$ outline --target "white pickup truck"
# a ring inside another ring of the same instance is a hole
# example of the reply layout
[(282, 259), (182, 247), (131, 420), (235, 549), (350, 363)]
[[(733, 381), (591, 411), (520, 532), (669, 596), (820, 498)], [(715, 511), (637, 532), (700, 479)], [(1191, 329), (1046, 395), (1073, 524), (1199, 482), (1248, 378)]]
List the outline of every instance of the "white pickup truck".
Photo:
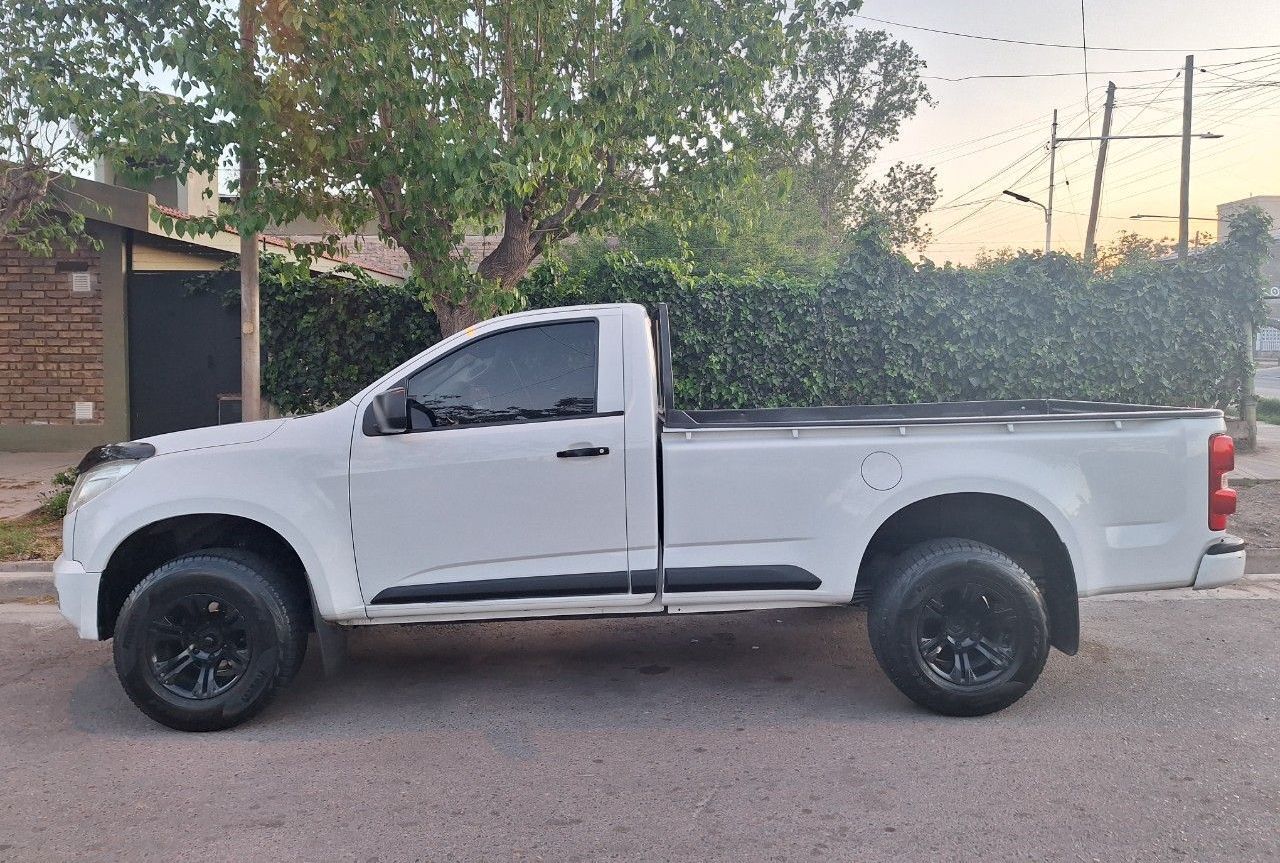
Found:
[(112, 638), (119, 679), (137, 707), (159, 722), (187, 731), (226, 728), (255, 715), (299, 669), (311, 629), (326, 655), (350, 626), (511, 618), (699, 613), (798, 607), (868, 605), (870, 643), (884, 671), (907, 697), (942, 714), (975, 715), (1003, 709), (1030, 690), (1052, 645), (1072, 655), (1079, 643), (1078, 596), (1229, 583), (1244, 573), (1243, 542), (1225, 532), (1236, 494), (1225, 485), (1235, 457), (1220, 411), (1050, 400), (682, 412), (674, 406), (667, 311), (619, 304), (534, 311), (493, 319), (443, 340), (331, 410), (307, 416), (188, 431), (94, 449), (83, 460), (64, 526), (64, 553), (54, 566), (62, 612), (88, 640)]

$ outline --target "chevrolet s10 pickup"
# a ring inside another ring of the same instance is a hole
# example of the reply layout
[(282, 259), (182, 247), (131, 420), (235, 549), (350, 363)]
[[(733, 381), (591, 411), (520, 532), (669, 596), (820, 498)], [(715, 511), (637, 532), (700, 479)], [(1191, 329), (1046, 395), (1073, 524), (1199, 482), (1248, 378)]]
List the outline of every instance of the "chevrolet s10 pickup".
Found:
[(867, 606), (870, 644), (884, 672), (909, 699), (946, 715), (980, 715), (1003, 709), (1030, 691), (1052, 647), (1073, 655), (1079, 644), (1078, 596), (1227, 584), (1244, 573), (1244, 543), (1226, 532), (1236, 495), (1226, 484), (1235, 453), (1219, 410), (1052, 400), (733, 410), (681, 410), (674, 404), (668, 311), (618, 304), (531, 311), (489, 320), (443, 340), (332, 409), (312, 415), (192, 430), (95, 448), (83, 460), (64, 524), (64, 552), (54, 567), (62, 612), (86, 639), (110, 639), (122, 687), (144, 713), (167, 726), (194, 731), (232, 727), (259, 712), (297, 673), (313, 630), (325, 659), (354, 626), (545, 617), (654, 615), (853, 605)]

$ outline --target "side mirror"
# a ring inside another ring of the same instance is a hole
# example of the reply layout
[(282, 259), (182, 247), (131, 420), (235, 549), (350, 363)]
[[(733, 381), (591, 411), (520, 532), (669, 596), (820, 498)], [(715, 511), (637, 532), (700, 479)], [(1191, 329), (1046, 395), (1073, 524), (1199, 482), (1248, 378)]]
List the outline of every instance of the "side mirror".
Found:
[(406, 392), (405, 387), (396, 387), (375, 395), (370, 406), (374, 426), (378, 434), (385, 435), (401, 434), (409, 431), (409, 422)]

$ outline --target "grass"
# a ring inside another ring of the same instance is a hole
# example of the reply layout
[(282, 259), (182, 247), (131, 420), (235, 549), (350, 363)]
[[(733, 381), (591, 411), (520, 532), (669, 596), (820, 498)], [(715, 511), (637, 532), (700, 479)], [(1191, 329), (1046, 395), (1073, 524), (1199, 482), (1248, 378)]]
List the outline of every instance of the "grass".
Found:
[(69, 468), (56, 474), (52, 479), (53, 491), (47, 494), (43, 494), (39, 510), (48, 517), (60, 519), (66, 515), (67, 505), (69, 498), (77, 477), (77, 472), (75, 468)]
[(0, 562), (14, 562), (32, 560), (53, 560), (61, 554), (62, 520), (66, 513), (67, 502), (76, 478), (75, 468), (58, 472), (52, 479), (52, 492), (41, 494), (40, 507), (27, 515), (10, 519), (0, 519)]
[(1259, 397), (1257, 403), (1257, 417), (1259, 421), (1275, 424), (1280, 424), (1280, 399), (1264, 397)]
[(53, 560), (61, 553), (61, 518), (47, 513), (41, 509), (20, 518), (0, 520), (0, 562), (7, 562), (31, 560)]

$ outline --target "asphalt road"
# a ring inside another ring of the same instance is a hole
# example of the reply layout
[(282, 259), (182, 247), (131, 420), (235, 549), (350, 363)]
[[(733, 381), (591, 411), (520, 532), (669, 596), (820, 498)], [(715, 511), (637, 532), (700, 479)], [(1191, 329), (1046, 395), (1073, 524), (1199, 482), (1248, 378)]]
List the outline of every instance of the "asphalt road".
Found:
[(1272, 599), (1090, 600), (1083, 605), (1084, 647), (1075, 659), (1054, 652), (1034, 693), (1001, 715), (973, 720), (941, 719), (914, 708), (878, 673), (867, 645), (863, 613), (847, 609), (624, 620), (522, 622), (363, 630), (353, 640), (353, 659), (341, 679), (325, 681), (313, 655), (293, 688), (258, 720), (232, 732), (188, 736), (153, 725), (128, 703), (111, 671), (109, 645), (80, 642), (50, 607), (0, 606), (0, 860), (452, 860), (643, 861), (1280, 860), (1280, 590), (1279, 581), (1261, 593)]
[(1258, 396), (1273, 398), (1280, 398), (1280, 365), (1274, 366), (1265, 366), (1257, 369), (1255, 379), (1255, 391)]

